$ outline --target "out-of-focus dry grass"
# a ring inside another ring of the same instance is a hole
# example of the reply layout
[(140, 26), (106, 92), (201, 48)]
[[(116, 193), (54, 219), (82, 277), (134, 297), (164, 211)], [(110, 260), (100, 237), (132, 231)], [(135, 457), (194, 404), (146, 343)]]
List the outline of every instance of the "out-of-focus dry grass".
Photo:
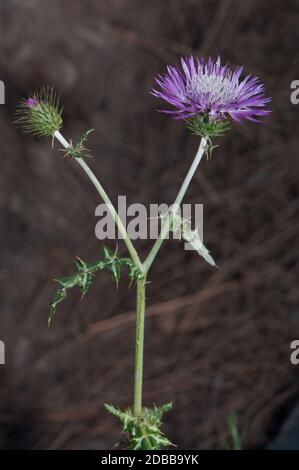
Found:
[[(123, 280), (117, 294), (110, 278), (101, 274), (82, 305), (76, 292), (60, 307), (52, 329), (47, 329), (47, 308), (54, 290), (53, 278), (72, 272), (75, 255), (91, 261), (99, 254), (100, 242), (94, 237), (94, 208), (99, 202), (97, 194), (72, 162), (61, 159), (60, 152), (51, 150), (50, 142), (22, 135), (11, 122), (16, 102), (28, 91), (47, 83), (60, 90), (65, 107), (65, 135), (74, 139), (90, 127), (98, 129), (88, 144), (93, 154), (92, 166), (116, 201), (117, 194), (126, 194), (129, 202), (171, 202), (199, 142), (178, 123), (155, 113), (157, 104), (149, 94), (154, 75), (183, 54), (221, 55), (234, 64), (244, 63), (251, 72), (261, 77), (273, 99), (273, 115), (265, 126), (247, 125), (233, 129), (221, 142), (212, 159), (201, 166), (185, 201), (204, 203), (205, 241), (221, 269), (214, 270), (176, 241), (166, 244), (150, 276), (146, 330), (144, 399), (147, 405), (174, 400), (174, 410), (166, 418), (165, 432), (181, 448), (220, 448), (227, 432), (226, 417), (233, 410), (238, 413), (242, 428), (247, 427), (247, 447), (264, 442), (272, 415), (297, 391), (296, 369), (289, 364), (289, 342), (299, 334), (297, 271), (298, 199), (298, 110), (289, 100), (290, 82), (298, 77), (298, 6), (296, 1), (162, 1), (113, 0), (109, 2), (16, 0), (1, 3), (0, 78), (6, 82), (7, 104), (0, 107), (1, 162), (0, 185), (1, 231), (1, 295), (0, 338), (6, 342), (7, 365), (0, 370), (0, 447), (5, 448), (63, 449), (70, 448), (110, 448), (118, 439), (118, 424), (103, 410), (103, 401), (122, 406), (131, 404), (133, 383), (134, 293)], [(143, 257), (151, 246), (148, 242), (139, 243)]]

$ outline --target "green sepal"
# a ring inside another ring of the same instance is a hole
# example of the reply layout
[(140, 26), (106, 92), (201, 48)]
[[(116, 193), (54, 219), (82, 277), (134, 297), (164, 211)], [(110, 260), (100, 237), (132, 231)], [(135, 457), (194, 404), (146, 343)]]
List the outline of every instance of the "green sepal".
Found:
[(222, 136), (230, 129), (231, 125), (230, 121), (228, 119), (224, 120), (211, 120), (206, 114), (200, 114), (184, 120), (188, 129), (191, 133), (206, 139), (207, 142), (205, 150), (208, 159), (210, 160), (213, 149), (218, 147), (212, 144), (212, 139), (216, 137)]
[(143, 408), (141, 416), (135, 416), (130, 408), (123, 411), (114, 407), (113, 405), (107, 404), (104, 405), (107, 411), (112, 414), (120, 420), (122, 427), (122, 432), (125, 433), (128, 449), (133, 450), (154, 450), (165, 449), (173, 445), (165, 435), (161, 432), (162, 420), (163, 414), (171, 410), (172, 406), (172, 403), (168, 403), (158, 407), (154, 407), (153, 409)]
[(142, 274), (130, 258), (121, 258), (117, 256), (117, 252), (110, 249), (104, 246), (101, 251), (101, 257), (97, 262), (88, 263), (77, 257), (76, 265), (77, 271), (74, 275), (60, 278), (54, 280), (60, 285), (54, 297), (50, 307), (50, 311), (48, 319), (48, 324), (50, 325), (55, 315), (57, 305), (65, 299), (67, 294), (67, 290), (77, 286), (80, 288), (83, 298), (91, 286), (94, 274), (98, 271), (103, 270), (108, 270), (117, 286), (119, 282), (122, 266), (127, 267), (129, 277), (131, 281), (136, 281)]

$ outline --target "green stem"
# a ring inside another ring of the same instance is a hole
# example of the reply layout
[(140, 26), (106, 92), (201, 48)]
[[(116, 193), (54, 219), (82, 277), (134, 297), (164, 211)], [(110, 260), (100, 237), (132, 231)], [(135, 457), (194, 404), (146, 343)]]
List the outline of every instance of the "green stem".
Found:
[[(127, 247), (127, 248), (136, 267), (142, 272), (143, 267), (138, 255), (132, 243), (122, 222), (109, 197), (101, 184), (83, 158), (76, 158), (77, 162), (81, 167), (95, 187), (105, 203), (111, 214)], [(68, 149), (70, 146), (69, 142), (65, 139), (59, 131), (54, 132), (54, 137), (62, 144), (65, 149)]]
[(207, 142), (205, 138), (202, 138), (199, 147), (192, 164), (186, 176), (178, 194), (173, 205), (168, 217), (163, 226), (159, 237), (154, 244), (144, 263), (144, 272), (147, 274), (154, 260), (164, 241), (170, 230), (173, 219), (176, 213), (179, 208), (190, 183), (195, 172), (203, 156), (206, 149), (206, 144)]
[(145, 306), (145, 295), (146, 277), (143, 277), (137, 281), (137, 307), (136, 330), (135, 357), (135, 377), (134, 400), (134, 414), (137, 416), (141, 415), (142, 411), (142, 393), (143, 371), (143, 361), (144, 339)]
[[(159, 238), (157, 239), (143, 265), (134, 247), (120, 218), (106, 192), (96, 177), (83, 158), (77, 158), (76, 160), (91, 181), (106, 204), (120, 232), (135, 265), (140, 271), (142, 275), (137, 282), (137, 306), (136, 329), (135, 360), (135, 374), (134, 403), (133, 407), (135, 416), (140, 416), (142, 413), (142, 395), (143, 373), (144, 339), (145, 307), (145, 296), (146, 276), (164, 240), (168, 234), (172, 224), (173, 218), (181, 203), (206, 148), (206, 139), (202, 138), (196, 155), (177, 196), (167, 219), (162, 228)], [(58, 130), (53, 135), (66, 149), (68, 149), (70, 145)]]

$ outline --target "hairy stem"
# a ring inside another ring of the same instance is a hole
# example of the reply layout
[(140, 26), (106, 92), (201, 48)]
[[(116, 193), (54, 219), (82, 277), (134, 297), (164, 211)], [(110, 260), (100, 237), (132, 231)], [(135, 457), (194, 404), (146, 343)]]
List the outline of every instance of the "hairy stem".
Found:
[(205, 138), (202, 138), (199, 147), (192, 164), (186, 176), (170, 212), (165, 222), (162, 227), (161, 232), (159, 237), (154, 244), (144, 263), (144, 270), (147, 274), (155, 258), (170, 230), (173, 219), (180, 206), (180, 205), (187, 190), (194, 174), (204, 154), (206, 147), (207, 142)]
[(145, 295), (146, 277), (143, 277), (137, 281), (137, 307), (136, 330), (135, 357), (135, 377), (134, 400), (134, 413), (137, 417), (142, 413), (142, 393), (143, 371), (143, 361), (144, 339), (145, 306)]
[[(79, 164), (88, 177), (95, 187), (105, 203), (110, 212), (112, 217), (116, 224), (133, 261), (136, 267), (142, 271), (142, 264), (136, 251), (119, 216), (112, 203), (109, 197), (101, 184), (83, 158), (76, 158), (77, 163)], [(68, 149), (70, 146), (69, 142), (65, 139), (59, 131), (54, 132), (54, 137), (62, 144), (65, 149)]]

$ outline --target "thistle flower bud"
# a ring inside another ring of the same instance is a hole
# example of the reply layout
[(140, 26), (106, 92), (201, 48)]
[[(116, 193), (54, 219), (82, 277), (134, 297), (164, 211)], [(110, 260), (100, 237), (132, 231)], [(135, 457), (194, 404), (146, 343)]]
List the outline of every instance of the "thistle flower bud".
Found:
[(17, 118), (16, 123), (22, 128), (24, 132), (33, 134), (39, 136), (53, 136), (55, 132), (61, 128), (62, 124), (62, 109), (59, 104), (59, 99), (53, 89), (48, 87), (44, 87), (40, 91), (30, 94), (28, 98), (23, 100), (22, 101), (16, 114)]

